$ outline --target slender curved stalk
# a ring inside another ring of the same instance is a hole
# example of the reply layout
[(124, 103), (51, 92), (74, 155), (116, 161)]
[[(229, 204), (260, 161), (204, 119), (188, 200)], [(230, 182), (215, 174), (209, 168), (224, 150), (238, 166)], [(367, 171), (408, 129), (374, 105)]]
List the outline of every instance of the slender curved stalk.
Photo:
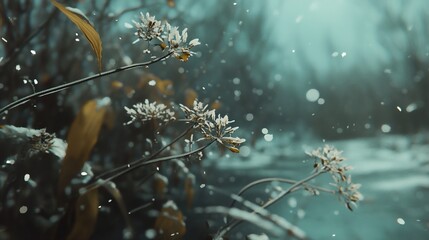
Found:
[[(286, 190), (282, 192), (276, 197), (268, 201), (263, 205), (262, 204), (261, 208), (266, 208), (270, 206), (278, 201), (286, 195), (293, 191), (296, 188), (305, 183), (326, 172), (327, 171), (319, 171), (295, 183)], [(236, 220), (231, 222), (231, 223), (220, 229), (216, 237), (220, 238), (232, 230), (244, 221), (240, 220)]]
[[(163, 151), (170, 146), (179, 140), (188, 133), (192, 129), (194, 125), (191, 126), (178, 136), (171, 142), (160, 149), (147, 158), (145, 159), (150, 160), (157, 156)], [(94, 179), (100, 179), (109, 175), (125, 169), (129, 168), (129, 165), (133, 165), (136, 164), (142, 160), (140, 159), (138, 160), (136, 160), (126, 165), (121, 166), (116, 168), (112, 170), (107, 171), (101, 174)]]
[(142, 158), (138, 160), (134, 161), (134, 165), (128, 164), (125, 165), (120, 168), (126, 167), (127, 168), (105, 179), (96, 179), (96, 181), (81, 189), (80, 194), (84, 194), (86, 192), (97, 188), (104, 184), (106, 182), (111, 181), (116, 178), (133, 171), (141, 167), (157, 163), (159, 163), (179, 158), (184, 158), (202, 151), (216, 141), (217, 140), (211, 140), (211, 141), (206, 144), (206, 145), (194, 150), (190, 152), (180, 154), (176, 155), (158, 158), (150, 160), (145, 159), (147, 158)]
[(101, 77), (128, 70), (139, 67), (144, 67), (166, 59), (174, 53), (170, 52), (165, 55), (152, 60), (147, 62), (133, 64), (124, 66), (87, 77), (67, 83), (37, 92), (24, 97), (13, 102), (0, 109), (0, 114), (2, 114), (9, 110), (10, 110), (28, 102), (33, 99), (42, 97), (61, 91), (70, 87), (90, 81)]
[(291, 186), (286, 190), (281, 193), (276, 197), (272, 199), (265, 203), (265, 204), (261, 207), (266, 208), (270, 206), (275, 203), (286, 195), (293, 191), (294, 189), (307, 182), (326, 172), (327, 171), (320, 171), (308, 176), (308, 177), (296, 182), (296, 183)]
[[(273, 177), (271, 178), (267, 178), (259, 179), (248, 184), (241, 189), (237, 194), (239, 196), (240, 196), (245, 192), (251, 188), (257, 185), (269, 182), (282, 182), (291, 184), (295, 184), (298, 182), (297, 181), (289, 179), (283, 178)], [(325, 192), (330, 193), (335, 193), (335, 191), (329, 189), (316, 186), (308, 184), (303, 184), (304, 186), (308, 186), (315, 189)], [(233, 200), (230, 205), (230, 207), (234, 207), (233, 206), (236, 202), (237, 201)], [(296, 187), (298, 188), (294, 188), (292, 191), (298, 190), (301, 187)]]
[[(224, 195), (228, 196), (234, 200), (241, 203), (244, 206), (252, 210), (251, 214), (257, 214), (281, 228), (285, 230), (290, 234), (300, 239), (305, 239), (305, 234), (302, 230), (290, 223), (285, 219), (275, 214), (271, 213), (263, 207), (260, 206), (252, 202), (247, 200), (236, 194), (231, 194), (224, 191), (213, 186), (210, 185), (206, 187), (210, 190), (213, 190)], [(247, 220), (240, 218), (235, 218), (236, 220), (242, 222)], [(218, 239), (224, 235), (218, 235), (213, 239)], [(230, 207), (226, 209), (231, 209)]]

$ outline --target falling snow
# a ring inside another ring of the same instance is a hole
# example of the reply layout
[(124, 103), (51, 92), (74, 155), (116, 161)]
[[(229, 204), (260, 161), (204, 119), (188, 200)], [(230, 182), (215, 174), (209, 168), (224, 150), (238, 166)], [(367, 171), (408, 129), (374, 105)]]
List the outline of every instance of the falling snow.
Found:
[(398, 224), (403, 225), (405, 224), (405, 222), (403, 218), (398, 218), (397, 221)]
[[(33, 153), (10, 152), (9, 145), (26, 146), (2, 138), (2, 132), (9, 131), (8, 125), (46, 128), (56, 134), (55, 140), (44, 156), (44, 165), (54, 156), (62, 160), (66, 154), (68, 132), (80, 109), (87, 100), (99, 98), (98, 105), (111, 105), (96, 146), (87, 159), (88, 166), (77, 171), (72, 182), (93, 179), (93, 174), (122, 165), (127, 171), (133, 168), (133, 161), (142, 158), (146, 160), (180, 134), (188, 125), (181, 125), (183, 116), (176, 112), (181, 104), (189, 106), (195, 98), (231, 119), (245, 142), (229, 136), (212, 138), (219, 145), (205, 149), (202, 155), (187, 157), (176, 176), (167, 163), (145, 167), (118, 181), (126, 203), (140, 204), (144, 202), (182, 210), (189, 236), (196, 230), (215, 232), (217, 215), (208, 217), (184, 207), (183, 176), (196, 170), (193, 189), (195, 206), (207, 203), (216, 206), (210, 210), (239, 218), (243, 217), (241, 209), (226, 208), (230, 202), (212, 191), (204, 195), (210, 184), (216, 184), (229, 193), (235, 193), (249, 182), (263, 178), (283, 178), (300, 179), (311, 171), (313, 162), (302, 153), (321, 144), (332, 144), (341, 150), (354, 168), (351, 172), (353, 179), (361, 183), (365, 199), (353, 213), (346, 212), (335, 198), (323, 193), (316, 197), (299, 191), (268, 209), (303, 228), (311, 239), (426, 239), (429, 211), (428, 142), (429, 116), (428, 112), (429, 52), (427, 42), (429, 5), (424, 1), (358, 1), (325, 0), (315, 1), (239, 1), (161, 1), (150, 11), (163, 23), (168, 20), (182, 27), (178, 34), (181, 39), (188, 34), (204, 43), (188, 52), (194, 56), (186, 62), (173, 61), (185, 55), (176, 55), (153, 65), (96, 78), (91, 81), (17, 105), (0, 116), (1, 163), (0, 183), (10, 178), (2, 172), (23, 166), (22, 156), (38, 156)], [(25, 21), (27, 8), (20, 8), (19, 17), (13, 10), (3, 9), (9, 18), (5, 19), (0, 43), (0, 108), (29, 95), (105, 71), (117, 71), (121, 66), (153, 61), (170, 50), (161, 44), (160, 38), (168, 37), (166, 26), (151, 43), (136, 38), (133, 19), (138, 19), (141, 9), (147, 8), (143, 3), (133, 0), (128, 5), (121, 1), (110, 1), (106, 9), (89, 9), (91, 4), (78, 4), (95, 24), (103, 42), (103, 59), (100, 71), (86, 35), (60, 14), (52, 15), (55, 24), (46, 24), (39, 33), (40, 21)], [(22, 196), (29, 191), (45, 192), (43, 178), (48, 176), (48, 167), (26, 169), (13, 177), (21, 186), (5, 197)], [(25, 218), (50, 213), (34, 198), (13, 201), (14, 207), (11, 214), (24, 222)], [(277, 182), (254, 188), (242, 196), (260, 205), (291, 185)], [(162, 152), (161, 157), (198, 148), (204, 141), (204, 136), (185, 135), (188, 141), (179, 141)], [(260, 240), (275, 238), (250, 224), (242, 224), (229, 238)], [(104, 192), (100, 201), (100, 219), (106, 214), (114, 220), (120, 219), (118, 211), (107, 211), (111, 206), (118, 207), (116, 199)], [(176, 186), (167, 189), (163, 200), (149, 196), (152, 178)], [(156, 239), (159, 233), (153, 225), (136, 231), (141, 238)], [(274, 227), (268, 219), (249, 214), (250, 221), (269, 230)], [(147, 216), (155, 217), (159, 212), (153, 208), (150, 212), (132, 213), (143, 222)], [(31, 16), (47, 16), (48, 12), (35, 2)], [(221, 147), (223, 141), (241, 141), (229, 150)], [(153, 116), (134, 106), (146, 102), (154, 103), (146, 108)], [(48, 222), (58, 222), (63, 213), (50, 217)], [(37, 35), (29, 41), (25, 39), (33, 33), (27, 29), (36, 30)], [(110, 230), (120, 234), (122, 222)], [(29, 132), (23, 131), (15, 137), (22, 140)], [(136, 180), (135, 184), (124, 184), (123, 179)], [(124, 237), (130, 237), (131, 232), (123, 231)], [(73, 188), (66, 188), (65, 192), (70, 195)], [(97, 228), (95, 238), (103, 234)], [(12, 202), (6, 199), (3, 209)], [(318, 178), (310, 183), (319, 184)], [(133, 124), (124, 126), (123, 121)], [(91, 172), (90, 165), (97, 171)]]
[(318, 100), (320, 96), (320, 95), (319, 91), (316, 89), (309, 89), (306, 93), (306, 99), (311, 102), (314, 102)]

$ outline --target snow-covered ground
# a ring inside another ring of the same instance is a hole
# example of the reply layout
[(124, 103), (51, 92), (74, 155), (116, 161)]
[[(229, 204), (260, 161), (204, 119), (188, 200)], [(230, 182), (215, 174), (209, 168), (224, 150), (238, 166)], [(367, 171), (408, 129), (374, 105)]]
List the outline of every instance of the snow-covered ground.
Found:
[[(354, 212), (348, 211), (333, 195), (325, 194), (314, 197), (304, 196), (300, 193), (295, 193), (270, 208), (274, 212), (285, 217), (299, 226), (313, 239), (429, 239), (429, 133), (410, 136), (385, 135), (377, 137), (346, 140), (331, 142), (327, 143), (343, 151), (343, 155), (347, 158), (347, 164), (353, 166), (352, 174), (354, 182), (362, 184), (361, 191), (365, 198)], [(264, 177), (281, 177), (295, 179), (302, 179), (312, 171), (312, 163), (305, 154), (305, 150), (321, 147), (326, 143), (314, 140), (310, 142), (300, 143), (295, 142), (287, 135), (281, 136), (277, 135), (272, 141), (268, 142), (264, 140), (259, 141), (252, 147), (245, 147), (239, 156), (230, 154), (222, 158), (213, 158), (217, 163), (217, 168), (222, 174), (216, 174), (216, 181), (232, 191), (236, 191), (249, 182)], [(261, 187), (249, 194), (246, 198), (266, 197), (264, 187)], [(330, 179), (322, 178), (313, 183), (326, 186)]]

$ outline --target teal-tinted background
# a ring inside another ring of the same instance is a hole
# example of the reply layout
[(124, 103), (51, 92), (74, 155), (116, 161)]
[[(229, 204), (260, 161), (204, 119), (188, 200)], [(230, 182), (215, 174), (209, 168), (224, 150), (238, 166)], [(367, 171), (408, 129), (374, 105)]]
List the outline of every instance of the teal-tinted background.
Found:
[[(341, 149), (354, 167), (354, 181), (363, 183), (362, 192), (366, 197), (356, 212), (350, 213), (332, 196), (309, 197), (293, 196), (300, 204), (291, 208), (288, 198), (272, 207), (273, 211), (286, 217), (306, 231), (312, 239), (426, 239), (429, 235), (429, 206), (427, 202), (429, 194), (428, 151), (429, 139), (427, 131), (429, 124), (429, 4), (424, 0), (401, 1), (397, 0), (370, 1), (336, 0), (269, 0), (265, 1), (253, 0), (230, 1), (226, 0), (176, 0), (176, 7), (168, 8), (165, 1), (151, 1), (117, 19), (113, 16), (123, 9), (140, 5), (141, 1), (113, 1), (106, 14), (112, 16), (108, 21), (97, 21), (103, 1), (66, 1), (70, 5), (85, 10), (102, 37), (104, 69), (112, 69), (130, 62), (140, 62), (145, 60), (140, 43), (132, 44), (135, 38), (133, 31), (123, 26), (139, 16), (139, 12), (148, 12), (160, 19), (167, 19), (174, 25), (188, 27), (190, 38), (199, 38), (202, 44), (195, 49), (196, 54), (186, 64), (173, 62), (151, 66), (149, 70), (164, 79), (172, 79), (176, 88), (177, 101), (183, 100), (185, 88), (194, 88), (202, 101), (220, 100), (222, 106), (219, 111), (230, 116), (240, 128), (240, 134), (247, 138), (246, 149), (239, 155), (230, 155), (214, 159), (209, 157), (210, 181), (234, 193), (251, 180), (263, 177), (278, 177), (299, 178), (311, 172), (311, 164), (303, 165), (304, 150), (330, 143)], [(21, 56), (7, 66), (10, 70), (0, 69), (0, 102), (2, 107), (15, 98), (24, 96), (34, 91), (22, 79), (41, 79), (48, 74), (53, 79), (35, 87), (40, 89), (81, 78), (97, 71), (94, 57), (83, 36), (63, 17), (55, 22), (51, 32), (42, 35), (23, 49)], [(57, 99), (41, 100), (38, 110), (29, 104), (11, 113), (4, 119), (5, 123), (38, 128), (46, 127), (63, 139), (75, 113), (87, 98), (108, 95), (112, 80), (136, 79), (143, 70), (132, 72), (108, 77), (85, 86), (84, 90), (78, 88), (69, 90)], [(31, 24), (35, 29), (53, 9), (43, 1), (35, 1)], [(320, 95), (316, 102), (309, 101), (305, 95), (314, 88)], [(15, 43), (10, 38), (0, 49), (0, 58), (7, 55), (7, 47)], [(125, 104), (122, 96), (112, 96), (119, 110)], [(264, 195), (264, 188), (249, 194), (249, 200)], [(267, 128), (273, 139), (267, 142), (261, 128)], [(305, 209), (306, 215), (301, 220), (296, 217), (297, 209)], [(19, 15), (14, 20), (17, 29), (26, 34), (22, 28)], [(68, 49), (57, 49), (61, 41), (70, 41)], [(217, 198), (200, 200), (208, 203), (221, 204)], [(53, 111), (49, 102), (56, 102), (59, 112)], [(190, 228), (199, 228), (197, 224), (190, 219)], [(398, 217), (406, 220), (404, 225), (397, 224)], [(112, 141), (110, 150), (120, 152)], [(31, 48), (43, 54), (31, 55)], [(245, 225), (243, 231), (255, 230)]]

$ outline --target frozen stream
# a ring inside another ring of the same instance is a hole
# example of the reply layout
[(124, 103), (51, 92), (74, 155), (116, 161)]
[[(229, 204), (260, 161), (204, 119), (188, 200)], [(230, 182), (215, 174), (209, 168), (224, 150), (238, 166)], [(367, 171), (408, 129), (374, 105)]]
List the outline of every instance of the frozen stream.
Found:
[[(295, 193), (270, 208), (272, 211), (285, 217), (303, 229), (313, 239), (429, 239), (429, 138), (424, 134), (409, 136), (396, 136), (388, 135), (372, 138), (347, 140), (328, 143), (343, 151), (349, 165), (355, 167), (351, 172), (354, 182), (362, 184), (361, 192), (365, 197), (355, 212), (349, 212), (335, 197), (328, 194), (322, 194), (316, 197), (307, 197), (300, 193)], [(228, 157), (220, 160), (217, 171), (223, 172), (216, 180), (218, 184), (233, 192), (255, 179), (267, 177), (282, 177), (296, 179), (304, 178), (312, 169), (312, 162), (305, 156), (304, 151), (323, 145), (324, 143), (313, 142), (306, 145), (290, 141), (288, 137), (277, 137), (270, 143), (263, 141), (258, 142), (247, 157)], [(262, 198), (267, 196), (262, 186), (246, 195), (248, 199), (253, 200), (258, 197)], [(330, 179), (317, 179), (314, 183), (326, 186)]]

